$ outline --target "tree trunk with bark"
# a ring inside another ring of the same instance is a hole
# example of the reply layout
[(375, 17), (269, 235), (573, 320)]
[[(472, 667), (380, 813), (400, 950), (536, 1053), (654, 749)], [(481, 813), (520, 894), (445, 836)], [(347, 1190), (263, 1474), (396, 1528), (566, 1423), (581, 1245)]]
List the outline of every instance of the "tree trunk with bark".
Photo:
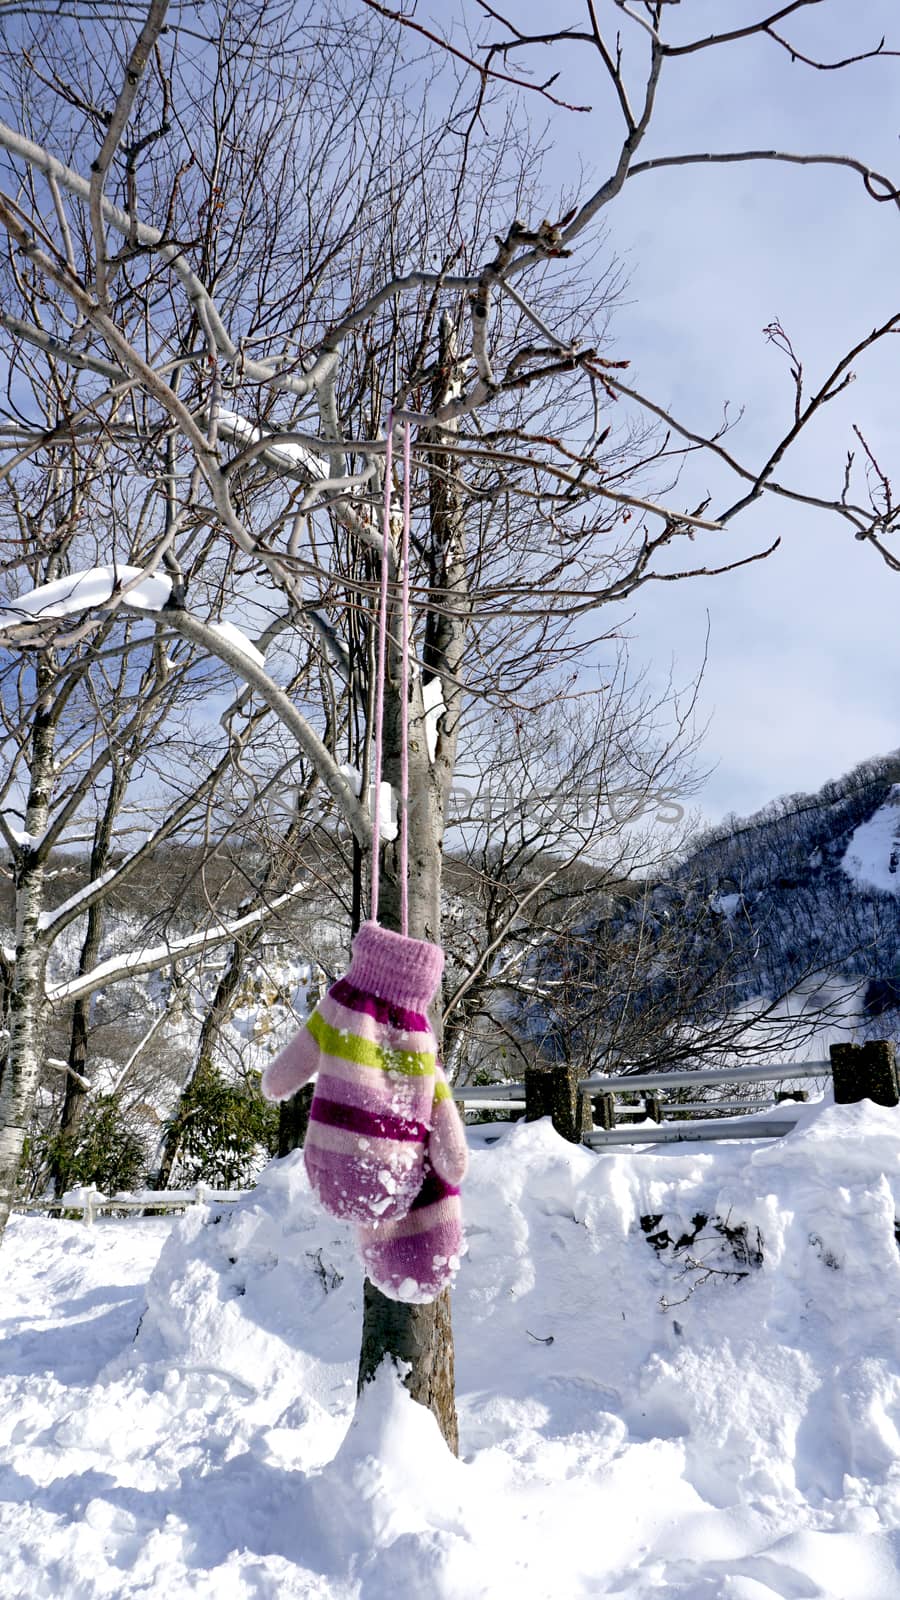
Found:
[[(447, 476), (447, 456), (441, 455), (441, 472), (431, 480), (430, 521), (432, 580), (436, 589), (454, 591), (449, 605), (444, 592), (440, 618), (430, 613), (422, 655), (423, 668), (429, 677), (441, 675), (445, 711), (440, 721), (435, 760), (430, 759), (426, 734), (421, 672), (413, 671), (410, 685), (402, 684), (396, 643), (400, 628), (392, 626), (391, 669), (385, 686), (384, 775), (399, 794), (401, 735), (401, 694), (409, 693), (409, 858), (408, 889), (409, 935), (440, 944), (441, 938), (442, 851), (446, 810), (455, 762), (460, 692), (458, 686), (462, 647), (465, 575), (463, 507), (453, 476)], [(433, 1412), (450, 1451), (458, 1453), (458, 1424), (455, 1400), (454, 1348), (449, 1290), (429, 1305), (409, 1305), (387, 1298), (368, 1279), (365, 1285), (363, 1327), (358, 1378), (359, 1389), (372, 1380), (386, 1358), (399, 1367), (410, 1395)], [(400, 931), (399, 849), (396, 841), (384, 847), (379, 917), (385, 928)], [(440, 368), (433, 392), (436, 406), (456, 393), (457, 376), (452, 325), (445, 317), (440, 326)], [(433, 1005), (431, 1018), (440, 1051), (442, 1034), (440, 991)], [(453, 437), (453, 426), (434, 431), (437, 437)]]
[[(60, 1124), (59, 1140), (51, 1169), (55, 1194), (60, 1195), (68, 1184), (68, 1156), (77, 1136), (85, 1106), (91, 996), (86, 996), (76, 1000), (73, 1008), (64, 1101)], [(104, 810), (96, 825), (90, 860), (90, 882), (96, 882), (108, 864), (115, 823), (126, 787), (126, 773), (117, 766), (112, 774)], [(97, 901), (88, 909), (86, 928), (78, 963), (78, 977), (93, 971), (98, 960), (103, 928), (103, 901)]]
[[(16, 957), (8, 997), (9, 1036), (0, 1079), (0, 1236), (1, 1240), (15, 1199), (42, 1062), (42, 1040), (45, 1008), (44, 987), (47, 950), (40, 936), (40, 917), (44, 907), (45, 863), (29, 843), (25, 843), (16, 862)], [(45, 708), (54, 678), (51, 657), (42, 651), (36, 659), (35, 670), (41, 698), (32, 729), (29, 791), (25, 811), (24, 832), (29, 840), (39, 840), (46, 830), (52, 789), (55, 721)]]

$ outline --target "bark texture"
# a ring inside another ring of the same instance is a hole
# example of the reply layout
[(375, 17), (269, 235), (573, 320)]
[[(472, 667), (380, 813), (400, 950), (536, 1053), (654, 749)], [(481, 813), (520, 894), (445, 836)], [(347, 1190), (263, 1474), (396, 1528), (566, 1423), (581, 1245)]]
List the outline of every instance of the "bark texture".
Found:
[(450, 1450), (458, 1454), (458, 1428), (455, 1399), (454, 1352), (449, 1291), (445, 1291), (435, 1303), (424, 1306), (411, 1306), (387, 1299), (366, 1279), (364, 1294), (364, 1317), (359, 1369), (358, 1391), (373, 1378), (386, 1357), (395, 1362), (412, 1397), (434, 1413)]
[[(415, 672), (410, 686), (401, 683), (397, 645), (400, 629), (392, 618), (390, 664), (385, 696), (384, 775), (399, 792), (401, 694), (410, 693), (409, 778), (409, 934), (440, 944), (442, 861), (444, 821), (456, 755), (460, 692), (458, 686), (465, 626), (466, 590), (464, 527), (461, 496), (454, 476), (447, 473), (447, 456), (439, 456), (440, 474), (432, 475), (430, 489), (431, 580), (435, 587), (452, 593), (451, 602), (429, 616), (422, 657), (426, 676), (441, 676), (445, 711), (439, 720), (435, 760), (430, 759), (425, 729), (421, 674)], [(428, 1305), (406, 1305), (387, 1298), (367, 1280), (365, 1286), (363, 1326), (358, 1380), (360, 1389), (372, 1379), (385, 1358), (395, 1363), (411, 1396), (433, 1412), (450, 1451), (458, 1453), (458, 1423), (455, 1403), (453, 1334), (449, 1291)], [(380, 920), (386, 928), (400, 930), (398, 850), (391, 844), (382, 853)], [(448, 318), (440, 326), (439, 371), (434, 390), (435, 405), (441, 405), (459, 389), (453, 332)], [(440, 991), (433, 1005), (431, 1018), (440, 1051), (442, 1038)], [(433, 430), (449, 438), (455, 431), (454, 427)]]
[[(61, 1195), (67, 1184), (68, 1153), (77, 1137), (87, 1094), (83, 1081), (87, 1071), (91, 996), (83, 996), (76, 1000), (73, 1008), (64, 1101), (60, 1125), (60, 1140), (52, 1170), (55, 1195)], [(126, 771), (118, 766), (112, 775), (104, 809), (95, 829), (90, 861), (90, 882), (96, 882), (108, 865), (115, 823), (126, 787)], [(85, 933), (79, 957), (78, 976), (82, 977), (93, 970), (98, 960), (102, 936), (104, 909), (102, 899), (89, 906)]]
[[(18, 1186), (24, 1150), (38, 1085), (42, 1059), (41, 1049), (44, 1018), (44, 981), (47, 951), (40, 934), (40, 915), (44, 908), (45, 864), (41, 851), (29, 844), (22, 846), (15, 863), (16, 887), (16, 956), (8, 997), (9, 1038), (0, 1083), (0, 1235), (2, 1239)], [(52, 658), (42, 651), (35, 664), (38, 688), (42, 696), (32, 728), (29, 792), (26, 805), (24, 831), (29, 839), (39, 840), (46, 830), (53, 777), (55, 720), (45, 709), (54, 678)]]

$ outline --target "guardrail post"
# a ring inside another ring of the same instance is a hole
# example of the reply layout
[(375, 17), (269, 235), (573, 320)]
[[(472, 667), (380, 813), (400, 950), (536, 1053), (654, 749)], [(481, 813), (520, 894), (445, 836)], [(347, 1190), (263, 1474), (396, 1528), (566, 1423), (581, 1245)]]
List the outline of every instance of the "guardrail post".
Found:
[(591, 1097), (594, 1125), (599, 1127), (605, 1131), (609, 1131), (615, 1127), (615, 1096), (611, 1093), (602, 1092)]
[(644, 1107), (647, 1118), (657, 1124), (661, 1124), (663, 1119), (661, 1103), (658, 1093), (652, 1092), (644, 1095)]
[(568, 1063), (525, 1068), (525, 1121), (532, 1121), (549, 1116), (556, 1131), (569, 1142), (580, 1143), (591, 1127), (590, 1104), (588, 1097), (579, 1092), (580, 1073)]
[(862, 1045), (843, 1043), (830, 1045), (830, 1052), (835, 1102), (839, 1104), (851, 1104), (867, 1099), (884, 1106), (897, 1106), (900, 1102), (900, 1092), (894, 1046), (889, 1041), (870, 1041)]

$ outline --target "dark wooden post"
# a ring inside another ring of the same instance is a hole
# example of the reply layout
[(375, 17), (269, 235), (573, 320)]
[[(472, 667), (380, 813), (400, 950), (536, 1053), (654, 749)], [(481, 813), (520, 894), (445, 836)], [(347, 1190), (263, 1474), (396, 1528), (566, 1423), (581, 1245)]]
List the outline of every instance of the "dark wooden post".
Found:
[(835, 1101), (839, 1104), (852, 1104), (867, 1099), (884, 1106), (897, 1106), (900, 1102), (900, 1094), (894, 1046), (888, 1041), (871, 1041), (861, 1045), (845, 1043), (831, 1045), (830, 1052)]
[(656, 1124), (661, 1124), (662, 1120), (662, 1108), (658, 1093), (652, 1092), (644, 1095), (644, 1107), (646, 1116)]
[(304, 1144), (315, 1085), (307, 1084), (288, 1100), (281, 1103), (279, 1110), (278, 1145), (278, 1158), (284, 1157), (294, 1149), (301, 1148)]
[(615, 1125), (615, 1099), (612, 1093), (602, 1092), (591, 1097), (594, 1123), (605, 1131), (611, 1130)]
[(590, 1102), (578, 1089), (579, 1074), (575, 1067), (564, 1063), (549, 1066), (525, 1068), (526, 1122), (549, 1116), (556, 1131), (569, 1142), (580, 1143), (591, 1127)]

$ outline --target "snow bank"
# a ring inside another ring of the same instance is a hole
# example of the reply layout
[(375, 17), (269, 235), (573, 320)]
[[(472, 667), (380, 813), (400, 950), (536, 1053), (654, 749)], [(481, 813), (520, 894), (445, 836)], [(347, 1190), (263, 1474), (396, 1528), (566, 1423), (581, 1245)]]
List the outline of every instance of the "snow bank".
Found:
[(249, 1597), (395, 1600), (399, 1592), (456, 1600), (560, 1600), (617, 1595), (633, 1600), (896, 1600), (900, 1592), (900, 1261), (894, 1233), (900, 1182), (900, 1118), (895, 1110), (824, 1103), (800, 1108), (798, 1131), (780, 1142), (596, 1153), (564, 1144), (546, 1123), (475, 1130), (466, 1198), (469, 1246), (454, 1298), (462, 1459), (447, 1455), (433, 1421), (385, 1371), (353, 1418), (362, 1284), (347, 1232), (315, 1207), (298, 1155), (269, 1166), (251, 1198), (232, 1209), (196, 1208), (173, 1226), (150, 1279), (136, 1341), (134, 1307), (102, 1251), (134, 1239), (134, 1281), (149, 1250), (143, 1224), (111, 1221), (94, 1228), (17, 1219), (5, 1248), (15, 1281), (34, 1297), (4, 1330), (0, 1444), (5, 1593)]

